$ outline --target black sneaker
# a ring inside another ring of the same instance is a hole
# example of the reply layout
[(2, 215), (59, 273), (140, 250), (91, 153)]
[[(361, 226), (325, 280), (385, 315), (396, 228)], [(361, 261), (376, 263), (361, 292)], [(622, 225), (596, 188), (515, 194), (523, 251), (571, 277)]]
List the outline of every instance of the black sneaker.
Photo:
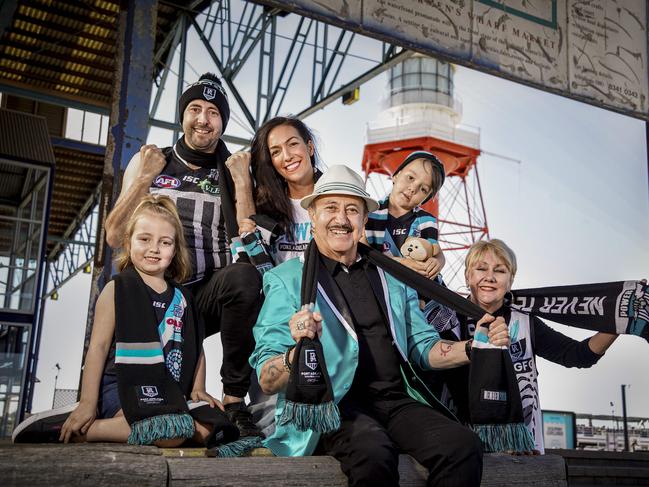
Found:
[(32, 415), (15, 427), (12, 436), (12, 443), (49, 443), (58, 442), (62, 426), (72, 412), (77, 407), (79, 402), (55, 409), (46, 411)]
[(240, 433), (240, 438), (257, 436), (263, 438), (265, 438), (263, 434), (253, 421), (251, 413), (248, 410), (244, 402), (239, 402), (225, 405), (225, 412), (232, 423), (236, 425)]

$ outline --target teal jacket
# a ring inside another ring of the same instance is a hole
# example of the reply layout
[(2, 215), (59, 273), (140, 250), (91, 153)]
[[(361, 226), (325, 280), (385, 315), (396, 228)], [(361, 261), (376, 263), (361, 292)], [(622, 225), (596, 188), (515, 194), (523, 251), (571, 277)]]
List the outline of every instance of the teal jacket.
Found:
[[(426, 404), (437, 400), (427, 391), (421, 392), (422, 385), (411, 365), (424, 370), (430, 369), (428, 357), (429, 351), (440, 338), (434, 328), (428, 325), (420, 309), (416, 292), (388, 274), (379, 269), (385, 301), (388, 306), (391, 332), (400, 353), (408, 363), (408, 367), (401, 367), (408, 394), (415, 399)], [(265, 299), (256, 324), (253, 329), (256, 347), (250, 358), (250, 363), (260, 376), (262, 367), (267, 360), (283, 353), (295, 343), (290, 335), (289, 320), (300, 308), (300, 294), (303, 263), (296, 257), (265, 273), (263, 279)], [(320, 312), (323, 318), (323, 330), (321, 338), (327, 370), (331, 378), (335, 402), (339, 403), (351, 386), (358, 363), (358, 344), (353, 325), (347, 322), (332, 306), (322, 287), (318, 286), (315, 310)], [(311, 431), (303, 432), (296, 430), (292, 425), (276, 426), (275, 432), (263, 442), (277, 456), (300, 456), (312, 454), (319, 440), (320, 434)], [(285, 403), (284, 392), (278, 394), (275, 416), (276, 421), (281, 414)]]

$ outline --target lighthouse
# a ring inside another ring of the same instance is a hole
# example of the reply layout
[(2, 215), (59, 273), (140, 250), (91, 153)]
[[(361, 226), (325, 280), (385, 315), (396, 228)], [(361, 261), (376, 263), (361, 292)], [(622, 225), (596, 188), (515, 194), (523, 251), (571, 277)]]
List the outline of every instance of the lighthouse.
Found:
[(438, 219), (439, 241), (447, 262), (442, 274), (449, 287), (457, 289), (463, 285), (462, 273), (464, 256), (468, 248), (475, 242), (489, 235), (477, 168), (477, 161), (480, 154), (480, 136), (479, 129), (461, 126), (462, 104), (454, 92), (453, 78), (455, 69), (454, 65), (418, 54), (389, 69), (386, 94), (381, 101), (382, 110), (376, 119), (368, 123), (362, 165), (367, 178), (376, 173), (390, 176), (408, 154), (416, 150), (425, 150), (433, 153), (443, 162), (447, 176), (444, 186), (436, 198), (430, 200), (422, 207)]

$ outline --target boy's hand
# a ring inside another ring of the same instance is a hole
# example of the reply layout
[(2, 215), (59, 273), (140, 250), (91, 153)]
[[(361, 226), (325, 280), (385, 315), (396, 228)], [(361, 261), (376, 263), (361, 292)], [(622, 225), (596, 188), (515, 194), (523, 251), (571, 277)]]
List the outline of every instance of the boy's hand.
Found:
[(403, 265), (417, 272), (425, 277), (429, 277), (429, 273), (428, 268), (427, 261), (420, 262), (413, 259), (400, 257), (392, 257), (396, 260)]
[(62, 427), (59, 440), (67, 444), (73, 435), (85, 435), (96, 418), (96, 404), (91, 404), (81, 401), (75, 410), (70, 415), (65, 422)]
[(442, 269), (445, 263), (440, 260), (437, 256), (430, 258), (423, 262), (426, 266), (426, 276), (430, 279), (434, 279), (439, 273)]
[(215, 398), (208, 393), (204, 390), (193, 390), (190, 395), (191, 400), (195, 402), (203, 401), (208, 402), (211, 408), (217, 407), (223, 411), (224, 411), (224, 407), (221, 401)]

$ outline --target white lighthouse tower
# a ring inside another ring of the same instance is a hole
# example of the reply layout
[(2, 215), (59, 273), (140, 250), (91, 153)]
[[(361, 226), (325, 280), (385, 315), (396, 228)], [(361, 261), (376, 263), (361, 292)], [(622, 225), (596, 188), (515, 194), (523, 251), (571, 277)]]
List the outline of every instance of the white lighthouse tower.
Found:
[(376, 119), (368, 124), (363, 159), (363, 169), (368, 177), (374, 173), (391, 176), (394, 170), (411, 151), (425, 150), (433, 153), (444, 163), (447, 179), (438, 197), (425, 204), (424, 208), (438, 218), (440, 234), (439, 240), (448, 262), (442, 274), (450, 287), (460, 287), (463, 283), (455, 278), (462, 268), (465, 251), (474, 242), (489, 235), (476, 166), (480, 150), (480, 137), (479, 130), (461, 126), (462, 104), (454, 92), (453, 78), (455, 67), (449, 64), (423, 55), (416, 54), (390, 69), (386, 96), (381, 101), (383, 110)]

